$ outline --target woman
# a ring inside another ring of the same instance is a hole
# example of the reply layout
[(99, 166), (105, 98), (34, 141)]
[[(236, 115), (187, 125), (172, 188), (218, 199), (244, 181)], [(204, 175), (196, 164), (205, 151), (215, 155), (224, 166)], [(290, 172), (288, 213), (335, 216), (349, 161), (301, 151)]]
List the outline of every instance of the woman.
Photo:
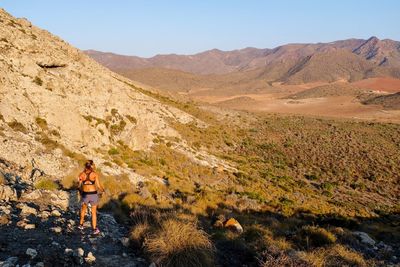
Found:
[(79, 176), (79, 186), (81, 194), (81, 200), (80, 223), (78, 228), (82, 230), (85, 216), (87, 209), (88, 204), (91, 203), (92, 224), (93, 234), (99, 234), (100, 230), (97, 227), (97, 207), (99, 200), (99, 196), (97, 191), (98, 189), (102, 193), (105, 191), (99, 180), (99, 176), (95, 171), (95, 165), (92, 160), (88, 160), (85, 164), (84, 170)]

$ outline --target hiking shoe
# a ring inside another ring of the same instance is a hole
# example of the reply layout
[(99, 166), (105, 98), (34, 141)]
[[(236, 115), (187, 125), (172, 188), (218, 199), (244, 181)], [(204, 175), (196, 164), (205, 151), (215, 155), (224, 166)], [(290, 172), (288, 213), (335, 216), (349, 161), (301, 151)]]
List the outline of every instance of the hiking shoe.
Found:
[(84, 228), (84, 226), (82, 225), (80, 225), (77, 227), (79, 230), (83, 230)]
[(93, 234), (98, 235), (96, 234), (100, 234), (100, 230), (97, 228), (93, 230)]

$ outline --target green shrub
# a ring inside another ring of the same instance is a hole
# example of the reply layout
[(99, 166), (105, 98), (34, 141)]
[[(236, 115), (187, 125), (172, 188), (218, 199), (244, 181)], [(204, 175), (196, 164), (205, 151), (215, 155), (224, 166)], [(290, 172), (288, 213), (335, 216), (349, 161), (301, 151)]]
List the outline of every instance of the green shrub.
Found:
[(118, 149), (114, 147), (114, 148), (109, 149), (108, 152), (109, 155), (115, 155), (119, 154), (119, 150)]
[(38, 189), (53, 190), (57, 190), (59, 189), (59, 185), (54, 181), (49, 179), (43, 179), (35, 183), (35, 188)]

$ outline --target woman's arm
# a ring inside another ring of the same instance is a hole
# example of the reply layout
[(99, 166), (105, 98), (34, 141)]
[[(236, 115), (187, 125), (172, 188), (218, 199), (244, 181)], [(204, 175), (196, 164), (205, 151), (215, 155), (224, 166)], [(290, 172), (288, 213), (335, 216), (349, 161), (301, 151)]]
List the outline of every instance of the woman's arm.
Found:
[(99, 175), (96, 174), (96, 178), (95, 183), (96, 187), (102, 192), (105, 192), (104, 188), (101, 184), (100, 182)]

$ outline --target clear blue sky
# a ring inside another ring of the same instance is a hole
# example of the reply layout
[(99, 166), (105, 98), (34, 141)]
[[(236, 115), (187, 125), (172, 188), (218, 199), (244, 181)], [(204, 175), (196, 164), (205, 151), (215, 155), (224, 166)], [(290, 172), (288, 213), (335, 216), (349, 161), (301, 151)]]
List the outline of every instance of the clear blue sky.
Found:
[(93, 49), (129, 55), (148, 56), (170, 53), (191, 54), (214, 48), (225, 50), (232, 50), (246, 47), (271, 48), (287, 43), (326, 42), (349, 38), (367, 38), (371, 36), (400, 40), (400, 1), (396, 0), (229, 0), (69, 0), (0, 0), (0, 6), (16, 17), (26, 17), (34, 24), (59, 36), (71, 44), (81, 49)]

